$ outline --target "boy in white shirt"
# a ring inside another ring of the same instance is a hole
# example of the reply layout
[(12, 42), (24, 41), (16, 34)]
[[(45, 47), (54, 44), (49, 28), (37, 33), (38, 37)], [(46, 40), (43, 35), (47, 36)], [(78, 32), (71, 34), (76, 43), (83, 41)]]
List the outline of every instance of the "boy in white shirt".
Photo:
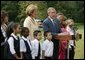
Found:
[(35, 31), (34, 31), (33, 35), (35, 39), (31, 42), (32, 46), (32, 58), (35, 59), (40, 59), (41, 52), (41, 48), (39, 40), (41, 40), (41, 31), (37, 30)]
[(48, 59), (52, 59), (53, 53), (53, 42), (51, 41), (52, 37), (51, 32), (47, 31), (44, 32), (45, 40), (42, 45), (42, 58), (45, 59), (43, 58)]

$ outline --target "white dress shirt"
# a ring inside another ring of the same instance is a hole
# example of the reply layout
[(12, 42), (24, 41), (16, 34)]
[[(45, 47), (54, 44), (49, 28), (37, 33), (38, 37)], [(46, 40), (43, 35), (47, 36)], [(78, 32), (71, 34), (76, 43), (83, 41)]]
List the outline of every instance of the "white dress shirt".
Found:
[(31, 50), (31, 43), (28, 39), (23, 36), (22, 35), (20, 42), (20, 52), (26, 52), (27, 50), (26, 51), (26, 46), (24, 42), (24, 40), (27, 41), (28, 45), (29, 44)]
[[(32, 58), (35, 59), (35, 58), (38, 54), (39, 42), (37, 39), (35, 39), (31, 42), (32, 44)], [(41, 46), (41, 45), (40, 44), (40, 46)]]
[(14, 48), (14, 40), (13, 37), (16, 39), (17, 40), (18, 40), (17, 36), (15, 36), (12, 32), (11, 36), (14, 36), (12, 37), (8, 37), (10, 38), (6, 41), (8, 42), (11, 54), (15, 54), (16, 52)]
[(54, 22), (53, 19), (49, 16), (48, 16), (51, 21), (53, 24), (54, 26)]
[(42, 46), (42, 50), (46, 51), (45, 52), (45, 56), (48, 57), (52, 57), (53, 55), (53, 42), (46, 39), (43, 43)]
[[(74, 35), (74, 33), (73, 29), (72, 29), (68, 26), (67, 25), (66, 30), (71, 34), (69, 35)], [(71, 46), (74, 46), (74, 40), (69, 40), (69, 48), (71, 48)]]

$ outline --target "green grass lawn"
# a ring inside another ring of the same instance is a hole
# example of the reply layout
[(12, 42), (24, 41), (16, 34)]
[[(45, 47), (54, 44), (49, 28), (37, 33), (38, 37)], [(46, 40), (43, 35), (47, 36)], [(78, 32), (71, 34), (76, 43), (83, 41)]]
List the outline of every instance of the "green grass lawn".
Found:
[(84, 25), (82, 24), (77, 23), (76, 26), (78, 27), (78, 31), (82, 34), (82, 40), (81, 38), (78, 42), (77, 40), (76, 43), (75, 55), (74, 59), (84, 59)]

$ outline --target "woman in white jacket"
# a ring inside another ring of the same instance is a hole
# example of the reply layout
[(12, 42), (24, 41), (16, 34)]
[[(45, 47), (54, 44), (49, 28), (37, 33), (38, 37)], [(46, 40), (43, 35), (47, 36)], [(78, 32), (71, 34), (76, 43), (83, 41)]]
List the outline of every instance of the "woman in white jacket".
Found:
[(26, 12), (27, 16), (28, 15), (24, 22), (23, 26), (24, 24), (24, 28), (25, 27), (29, 28), (29, 38), (30, 40), (34, 40), (33, 33), (34, 31), (38, 29), (38, 26), (35, 20), (35, 19), (37, 15), (37, 6), (32, 4), (31, 3), (28, 7), (27, 5)]

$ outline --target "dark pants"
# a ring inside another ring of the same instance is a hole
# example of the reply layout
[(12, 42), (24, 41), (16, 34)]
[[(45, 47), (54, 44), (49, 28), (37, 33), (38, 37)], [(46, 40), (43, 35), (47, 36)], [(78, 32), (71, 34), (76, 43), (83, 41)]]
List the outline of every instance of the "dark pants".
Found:
[(28, 54), (28, 52), (24, 52), (26, 53), (23, 53), (24, 59), (32, 59), (32, 58), (31, 54)]
[(74, 52), (74, 47), (72, 45), (70, 50), (69, 48), (69, 59), (74, 59), (75, 51)]
[(57, 40), (53, 38), (52, 39), (52, 40), (54, 44), (53, 56), (53, 59), (58, 59), (59, 51), (59, 40)]
[(45, 59), (52, 59), (52, 57), (45, 57)]
[(1, 59), (4, 59), (4, 46), (1, 46)]
[(40, 59), (40, 57), (35, 57), (35, 59)]
[[(70, 49), (69, 47), (69, 59), (74, 59), (75, 51), (74, 52), (74, 47), (72, 45)], [(67, 58), (67, 49), (66, 51), (66, 60)]]

